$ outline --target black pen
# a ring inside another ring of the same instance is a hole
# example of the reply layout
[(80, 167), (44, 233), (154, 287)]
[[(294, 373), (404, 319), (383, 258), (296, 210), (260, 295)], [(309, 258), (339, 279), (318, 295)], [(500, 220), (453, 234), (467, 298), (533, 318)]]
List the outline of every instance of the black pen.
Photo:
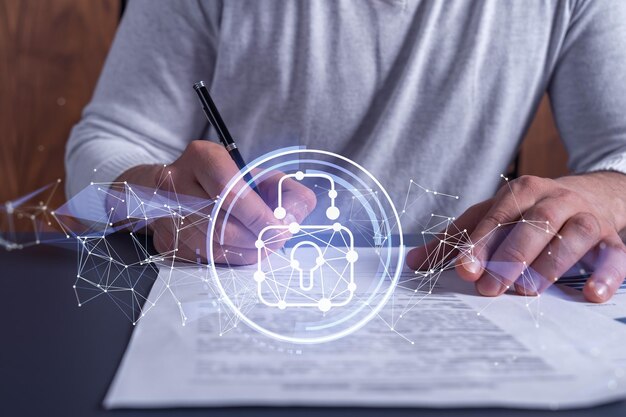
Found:
[[(194, 89), (198, 95), (204, 112), (211, 125), (215, 128), (220, 140), (240, 170), (244, 170), (247, 164), (242, 157), (231, 135), (215, 105), (203, 80), (194, 84)], [(249, 172), (246, 172), (243, 177), (244, 181), (260, 196), (260, 193)]]

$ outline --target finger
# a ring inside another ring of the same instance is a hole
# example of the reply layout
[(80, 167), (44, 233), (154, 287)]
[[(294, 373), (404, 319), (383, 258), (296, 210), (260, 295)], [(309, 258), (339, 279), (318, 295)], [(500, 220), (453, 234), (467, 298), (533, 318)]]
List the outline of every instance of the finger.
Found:
[(493, 239), (493, 235), (501, 228), (507, 226), (520, 219), (522, 213), (526, 211), (542, 198), (544, 190), (543, 180), (536, 177), (524, 176), (508, 183), (499, 190), (493, 204), (485, 215), (479, 222), (470, 236), (471, 242), (473, 246), (471, 254), (466, 255), (467, 259), (464, 263), (467, 271), (459, 270), (461, 277), (470, 281), (477, 281), (482, 275), (487, 261), (499, 244), (498, 239)]
[(221, 245), (223, 246), (215, 245), (213, 252), (213, 262), (217, 264), (232, 265), (249, 265), (257, 263), (258, 259), (258, 252), (256, 249), (252, 250), (253, 249), (240, 248), (227, 245)]
[[(189, 262), (193, 263), (200, 262), (207, 263), (206, 234), (196, 227), (191, 227), (174, 232), (168, 224), (168, 227), (161, 227), (155, 231), (153, 240), (155, 248), (162, 254), (167, 256), (171, 256), (178, 261)], [(256, 249), (242, 248), (234, 246), (214, 244), (213, 256), (214, 256), (213, 262), (218, 263), (232, 265), (244, 265), (256, 263), (258, 258)]]
[(599, 247), (596, 247), (583, 256), (578, 262), (584, 271), (585, 270), (593, 270), (594, 266), (597, 262), (598, 258), (598, 253)]
[[(256, 236), (266, 225), (281, 224), (274, 216), (272, 211), (258, 194), (252, 191), (244, 181), (240, 179), (233, 186), (230, 192), (226, 195), (220, 196), (223, 200), (223, 208), (240, 221), (247, 228)], [(203, 149), (203, 153), (199, 163), (194, 164), (194, 172), (203, 189), (210, 195), (217, 196), (224, 192), (231, 179), (239, 175), (240, 171), (225, 149), (219, 146), (211, 146), (211, 153)]]
[(594, 271), (589, 279), (586, 283), (583, 289), (583, 293), (586, 299), (593, 302), (599, 303), (607, 301), (619, 288), (623, 282), (626, 275), (626, 251), (619, 237), (615, 236), (610, 242), (602, 242), (599, 246), (599, 252)]
[(409, 268), (416, 271), (426, 271), (431, 270), (436, 266), (444, 264), (452, 259), (458, 251), (458, 245), (453, 245), (451, 248), (448, 238), (447, 228), (446, 230), (434, 233), (430, 232), (421, 234), (429, 237), (429, 242), (424, 245), (411, 249), (407, 254), (406, 259), (406, 263)]
[[(228, 221), (224, 224), (225, 213), (222, 209), (217, 218), (212, 220), (215, 222), (215, 232), (212, 238), (215, 242), (242, 248), (255, 249), (255, 244), (257, 237), (234, 216), (229, 216)], [(198, 234), (198, 241), (206, 239), (210, 216), (204, 214), (208, 210), (204, 208), (192, 214), (189, 214), (181, 218), (172, 218), (173, 228), (179, 227), (182, 233), (183, 229), (188, 232), (196, 228), (198, 228), (193, 232)], [(196, 195), (201, 195), (208, 196), (202, 187), (196, 184), (195, 189), (188, 186), (184, 187), (178, 187), (192, 192)], [(185, 199), (183, 195), (177, 194), (178, 200), (184, 204)], [(277, 248), (283, 245), (278, 243), (274, 245)], [(192, 210), (196, 207), (185, 207), (187, 209)], [(187, 234), (186, 239), (193, 239)]]
[(255, 249), (255, 243), (258, 238), (244, 225), (236, 218), (231, 216), (225, 221), (225, 213), (222, 211), (214, 221), (215, 223), (213, 236), (210, 238), (215, 242), (221, 244), (234, 246), (251, 249)]
[[(208, 254), (206, 246), (206, 231), (197, 227), (191, 227), (179, 231), (177, 238), (171, 240), (173, 246), (169, 250), (177, 261), (191, 262), (195, 263), (199, 262), (206, 263)], [(258, 258), (257, 253), (257, 249), (244, 248), (226, 244), (222, 245), (215, 242), (213, 244), (213, 262), (218, 263), (232, 265), (246, 265), (256, 263)]]
[(437, 233), (427, 232), (422, 232), (423, 240), (430, 239), (428, 243), (413, 249), (407, 253), (406, 262), (408, 267), (414, 270), (431, 270), (433, 265), (440, 265), (451, 260), (460, 251), (467, 250), (466, 246), (469, 235), (478, 221), (490, 207), (492, 200), (488, 200), (471, 207), (462, 215), (442, 231)]
[(233, 264), (244, 265), (256, 263), (270, 256), (277, 257), (288, 263), (290, 260), (288, 256), (274, 248), (269, 244), (265, 244), (260, 248), (251, 249), (228, 245), (222, 245), (214, 243), (213, 247), (214, 261), (218, 263), (225, 261), (227, 261)]
[(171, 229), (171, 223), (168, 219), (162, 218), (156, 220), (152, 226), (153, 228), (153, 245), (157, 252), (161, 254), (166, 254), (173, 253), (173, 249), (175, 246), (176, 240), (174, 235)]
[(475, 234), (476, 228), (485, 216), (492, 208), (497, 201), (494, 197), (474, 206), (464, 213), (458, 220), (464, 223), (468, 236), (459, 256), (456, 261), (455, 268), (459, 276), (463, 279), (469, 281), (474, 281), (476, 274), (480, 273), (481, 264), (474, 255), (474, 243), (471, 236)]
[(194, 262), (205, 262), (206, 258), (206, 229), (201, 228), (198, 224), (185, 224), (182, 220), (174, 218), (163, 218), (155, 222), (153, 237), (154, 246), (162, 255), (171, 256), (174, 261)]
[[(246, 264), (253, 263), (248, 257), (252, 252), (256, 254), (257, 249), (256, 244), (257, 238), (253, 235), (233, 217), (229, 218), (227, 224), (223, 224), (223, 216), (220, 216), (216, 222), (216, 228), (212, 237), (214, 256), (218, 255), (226, 249), (231, 253), (230, 257), (237, 256), (243, 257)], [(187, 218), (187, 223), (176, 226), (177, 239), (173, 240), (178, 244), (175, 259), (193, 262), (205, 261), (207, 257), (207, 239), (208, 219), (190, 216), (191, 220)], [(270, 241), (264, 243), (270, 251), (277, 251), (291, 236), (287, 229), (279, 231), (276, 235), (284, 234), (283, 238)], [(224, 233), (219, 232), (223, 228)]]
[(550, 243), (515, 283), (516, 292), (523, 295), (536, 295), (542, 292), (549, 286), (555, 282), (574, 265), (580, 259), (597, 244), (600, 236), (600, 225), (593, 215), (586, 213), (578, 213), (567, 221), (557, 235), (552, 239)]
[[(286, 211), (285, 219), (291, 219), (285, 223), (294, 221), (300, 224), (315, 208), (317, 200), (315, 193), (299, 181), (289, 178), (285, 178), (282, 183), (281, 188), (281, 205)], [(272, 207), (277, 207), (278, 199), (278, 186), (280, 179), (286, 175), (278, 171), (273, 171), (268, 175), (259, 183), (259, 187), (266, 198), (266, 201), (271, 203)]]
[(522, 220), (515, 224), (510, 232), (499, 245), (485, 265), (486, 270), (478, 280), (476, 284), (479, 293), (486, 296), (496, 296), (506, 291), (520, 276), (527, 267), (538, 257), (572, 213), (570, 206), (563, 206), (556, 198), (546, 198), (528, 210), (523, 216)]
[[(177, 224), (173, 218), (164, 218), (156, 220), (153, 236), (153, 245), (160, 254), (171, 257), (177, 261), (191, 262), (207, 262), (206, 233), (207, 228), (197, 223), (189, 223), (185, 225)], [(244, 248), (229, 244), (221, 245), (214, 242), (214, 262), (232, 265), (243, 265), (256, 263), (258, 259), (257, 248)], [(261, 258), (265, 257), (263, 252)]]
[(210, 199), (210, 195), (201, 185), (197, 180), (191, 171), (188, 170), (187, 167), (180, 167), (176, 165), (171, 165), (163, 168), (163, 173), (157, 182), (157, 189), (163, 192), (169, 192), (173, 193), (172, 199), (176, 199), (179, 196), (183, 196), (196, 197)]
[[(174, 166), (163, 168), (168, 170), (161, 182), (157, 183), (157, 189), (153, 190), (145, 190), (139, 194), (141, 201), (140, 206), (131, 208), (135, 211), (151, 220), (156, 217), (170, 217), (174, 221), (183, 220), (193, 215), (208, 217), (212, 210), (213, 200), (191, 174)], [(140, 191), (133, 190), (136, 196)]]
[(282, 206), (286, 211), (287, 214), (285, 219), (289, 218), (289, 215), (293, 216), (298, 224), (302, 223), (307, 216), (314, 210), (317, 200), (315, 193), (307, 187), (298, 182), (291, 179), (287, 179), (283, 181), (282, 194)]
[(259, 243), (273, 250), (277, 250), (283, 247), (287, 241), (291, 239), (292, 235), (287, 226), (271, 227), (266, 228), (261, 231), (258, 236), (253, 235), (248, 228), (239, 222), (236, 218), (231, 216), (225, 219), (225, 214), (222, 210), (217, 219), (214, 219), (215, 225), (211, 239), (215, 244), (232, 246), (256, 250)]

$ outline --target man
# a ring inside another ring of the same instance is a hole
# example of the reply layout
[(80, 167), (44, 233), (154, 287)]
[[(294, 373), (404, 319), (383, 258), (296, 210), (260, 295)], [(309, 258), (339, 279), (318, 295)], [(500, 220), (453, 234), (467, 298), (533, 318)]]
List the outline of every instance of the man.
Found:
[[(191, 88), (194, 82), (205, 79), (244, 155), (252, 158), (272, 149), (297, 144), (341, 153), (368, 168), (397, 200), (405, 190), (410, 177), (430, 187), (463, 196), (464, 208), (475, 202), (456, 222), (456, 228), (467, 230), (475, 246), (471, 255), (458, 257), (457, 268), (460, 277), (474, 282), (482, 295), (495, 296), (514, 286), (519, 293), (537, 294), (585, 255), (594, 259), (595, 270), (583, 289), (587, 300), (604, 302), (617, 290), (626, 275), (626, 251), (617, 233), (626, 227), (626, 53), (626, 3), (608, 0), (484, 1), (373, 0), (365, 1), (132, 1), (128, 6), (93, 98), (71, 136), (67, 147), (68, 195), (74, 195), (91, 181), (125, 181), (154, 187), (165, 163), (179, 192), (206, 197), (215, 196), (237, 170), (222, 146), (195, 140), (208, 135), (208, 127)], [(560, 133), (567, 146), (573, 175), (554, 180), (524, 177), (511, 182), (492, 197), (545, 91), (549, 93)], [(225, 244), (243, 251), (253, 249), (254, 230), (274, 220), (269, 209), (257, 195), (249, 195)], [(293, 218), (301, 222), (315, 202), (309, 191), (294, 183), (288, 186)], [(521, 220), (548, 224), (558, 235), (518, 223), (505, 240), (485, 239), (493, 229)], [(155, 243), (160, 250), (172, 249), (172, 230), (163, 224), (154, 226)], [(529, 288), (518, 279), (527, 266), (546, 279)], [(411, 267), (420, 267), (429, 248), (411, 250), (406, 260)], [(496, 275), (485, 270), (487, 260), (518, 265)], [(188, 250), (203, 246), (202, 238), (189, 237)], [(406, 231), (417, 232), (415, 223), (403, 225)], [(260, 184), (263, 193), (274, 184)]]

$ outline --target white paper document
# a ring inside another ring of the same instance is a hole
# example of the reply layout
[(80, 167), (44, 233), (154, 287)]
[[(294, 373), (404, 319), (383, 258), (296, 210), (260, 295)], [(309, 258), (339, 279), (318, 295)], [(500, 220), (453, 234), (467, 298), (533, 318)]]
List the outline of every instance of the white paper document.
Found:
[[(239, 324), (224, 333), (223, 312), (201, 278), (189, 279), (207, 272), (199, 267), (189, 266), (160, 271), (187, 285), (177, 285), (175, 298), (159, 297), (159, 303), (138, 323), (117, 374), (104, 402), (106, 408), (269, 405), (338, 406), (418, 406), (422, 407), (499, 406), (534, 408), (566, 408), (587, 406), (626, 397), (626, 325), (618, 320), (626, 315), (626, 294), (620, 294), (607, 306), (592, 306), (582, 300), (581, 292), (568, 287), (554, 287), (540, 297), (524, 297), (510, 294), (495, 298), (477, 297), (472, 285), (461, 281), (452, 271), (444, 273), (431, 293), (399, 288), (379, 316), (352, 335), (320, 345), (284, 345)], [(186, 326), (180, 325), (181, 305), (185, 308)], [(152, 293), (164, 290), (156, 285)], [(358, 256), (368, 256), (365, 250)]]

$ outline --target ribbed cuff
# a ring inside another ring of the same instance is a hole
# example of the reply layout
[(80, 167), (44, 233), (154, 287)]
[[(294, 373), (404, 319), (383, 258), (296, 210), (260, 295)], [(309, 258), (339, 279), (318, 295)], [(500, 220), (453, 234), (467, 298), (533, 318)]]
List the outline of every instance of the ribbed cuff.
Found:
[(621, 173), (626, 174), (626, 153), (620, 153), (622, 154), (612, 155), (590, 166), (580, 170), (576, 173), (585, 173), (601, 171), (612, 171)]

